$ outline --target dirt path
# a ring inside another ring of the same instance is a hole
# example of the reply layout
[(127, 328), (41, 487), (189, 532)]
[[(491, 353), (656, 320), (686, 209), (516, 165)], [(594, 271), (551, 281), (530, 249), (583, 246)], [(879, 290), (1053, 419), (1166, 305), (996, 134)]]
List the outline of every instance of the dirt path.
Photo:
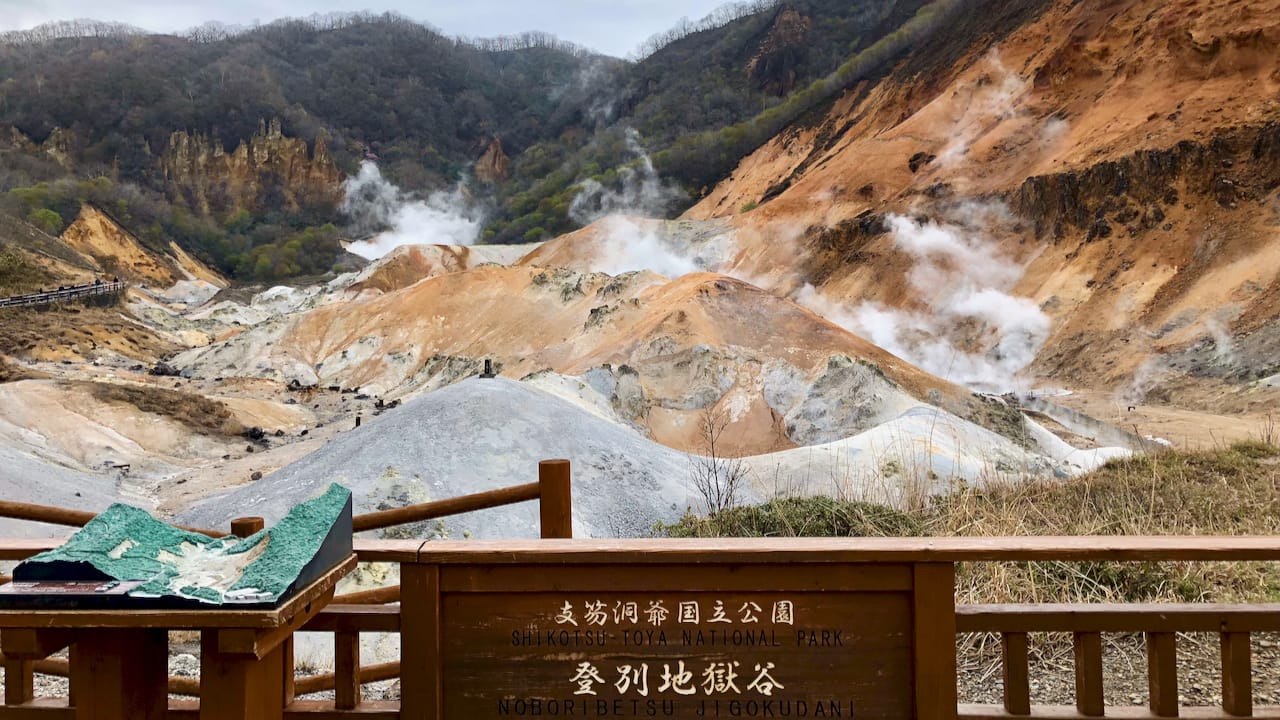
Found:
[[(1132, 410), (1110, 392), (1085, 390), (1069, 395), (1051, 398), (1054, 402), (1084, 413), (1103, 421), (1142, 435), (1166, 439), (1179, 448), (1192, 450), (1219, 447), (1243, 440), (1258, 439), (1267, 433), (1268, 416), (1260, 413), (1228, 415), (1163, 405), (1138, 405)], [(1277, 432), (1274, 428), (1280, 424), (1280, 412), (1274, 416), (1271, 434), (1274, 442)]]

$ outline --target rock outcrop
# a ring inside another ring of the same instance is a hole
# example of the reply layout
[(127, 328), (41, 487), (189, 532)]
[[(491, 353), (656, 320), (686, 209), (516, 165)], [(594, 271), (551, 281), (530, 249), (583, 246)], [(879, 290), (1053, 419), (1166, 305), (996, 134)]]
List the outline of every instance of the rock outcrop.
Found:
[(1062, 238), (1070, 229), (1087, 231), (1089, 240), (1104, 238), (1122, 229), (1132, 234), (1164, 224), (1167, 208), (1178, 205), (1181, 194), (1210, 198), (1223, 209), (1234, 209), (1241, 203), (1263, 201), (1280, 183), (1280, 122), (1271, 122), (1261, 126), (1233, 128), (1222, 132), (1206, 142), (1183, 141), (1170, 148), (1141, 150), (1118, 160), (1100, 163), (1084, 169), (1027, 178), (1013, 196), (1013, 205), (1021, 215), (1034, 223), (1037, 235)]
[(768, 34), (761, 43), (756, 54), (747, 66), (747, 77), (764, 91), (775, 96), (785, 96), (794, 89), (798, 75), (796, 69), (807, 60), (809, 49), (807, 41), (811, 23), (809, 18), (790, 8), (784, 8), (777, 16)]
[(43, 153), (63, 167), (69, 169), (73, 167), (79, 139), (72, 131), (59, 127), (55, 127), (44, 141), (37, 143), (17, 128), (10, 126), (7, 141), (8, 146), (20, 151), (31, 154)]
[(477, 161), (475, 168), (475, 176), (483, 182), (493, 184), (505, 181), (510, 175), (510, 158), (505, 154), (500, 137), (495, 137), (483, 154)]
[(226, 215), (243, 209), (255, 212), (280, 209), (290, 212), (311, 208), (330, 208), (340, 200), (342, 175), (331, 158), (324, 137), (318, 138), (311, 150), (304, 139), (284, 136), (278, 118), (268, 123), (260, 123), (259, 131), (228, 154), (217, 140), (201, 134), (194, 135), (181, 131), (173, 133), (161, 160), (161, 165), (170, 195), (185, 199), (189, 206), (202, 213)]

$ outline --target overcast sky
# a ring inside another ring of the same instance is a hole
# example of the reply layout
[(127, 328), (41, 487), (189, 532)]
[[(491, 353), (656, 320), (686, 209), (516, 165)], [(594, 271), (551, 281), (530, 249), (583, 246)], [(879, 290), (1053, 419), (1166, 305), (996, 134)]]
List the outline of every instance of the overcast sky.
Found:
[(85, 18), (123, 22), (156, 32), (176, 32), (213, 20), (234, 25), (251, 25), (255, 20), (263, 24), (282, 17), (296, 17), (336, 11), (395, 11), (416, 20), (426, 21), (452, 34), (486, 37), (535, 30), (553, 33), (560, 38), (620, 57), (631, 53), (643, 39), (672, 27), (683, 16), (699, 20), (725, 0), (451, 0), (440, 2), (413, 2), (409, 0), (383, 0), (383, 5), (360, 5), (368, 0), (222, 0), (198, 3), (174, 0), (0, 0), (0, 30), (26, 29), (49, 21)]

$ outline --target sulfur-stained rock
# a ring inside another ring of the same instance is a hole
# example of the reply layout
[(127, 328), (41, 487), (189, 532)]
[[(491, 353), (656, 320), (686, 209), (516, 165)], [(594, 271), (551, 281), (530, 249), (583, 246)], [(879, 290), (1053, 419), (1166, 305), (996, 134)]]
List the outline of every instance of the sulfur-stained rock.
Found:
[(342, 175), (329, 155), (326, 140), (320, 136), (310, 150), (304, 139), (284, 136), (278, 118), (268, 123), (261, 123), (257, 133), (229, 153), (216, 140), (200, 134), (193, 135), (183, 131), (173, 133), (161, 160), (161, 166), (170, 194), (185, 199), (188, 204), (204, 213), (228, 214), (240, 210), (261, 211), (282, 209), (292, 213), (307, 207), (333, 205), (340, 200)]

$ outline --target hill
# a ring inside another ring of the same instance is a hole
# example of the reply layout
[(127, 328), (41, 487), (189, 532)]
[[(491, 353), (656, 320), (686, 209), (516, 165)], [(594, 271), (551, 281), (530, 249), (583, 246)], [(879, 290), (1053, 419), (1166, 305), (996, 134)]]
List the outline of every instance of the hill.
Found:
[[(10, 79), (0, 111), (0, 186), (6, 209), (57, 234), (89, 202), (112, 213), (130, 232), (157, 248), (173, 240), (215, 269), (239, 279), (270, 280), (322, 272), (343, 262), (338, 240), (369, 231), (342, 212), (343, 179), (355, 175), (361, 160), (376, 158), (385, 177), (412, 193), (427, 193), (467, 180), (470, 196), (488, 208), (484, 239), (503, 243), (539, 240), (577, 227), (595, 213), (602, 197), (626, 184), (638, 157), (652, 150), (671, 185), (653, 210), (680, 210), (773, 132), (847, 83), (885, 71), (893, 57), (927, 37), (947, 14), (922, 0), (850, 4), (824, 0), (756, 3), (699, 26), (676, 30), (638, 63), (602, 57), (538, 33), (487, 41), (462, 41), (396, 15), (352, 14), (282, 22), (235, 33), (208, 27), (177, 38), (110, 28), (77, 37), (72, 25), (0, 39), (0, 74)], [(682, 145), (692, 134), (705, 139), (697, 153)], [(849, 54), (861, 58), (855, 72), (841, 70)]]
[(434, 389), (476, 372), (487, 357), (504, 376), (517, 379), (546, 370), (586, 379), (624, 421), (646, 429), (654, 439), (677, 449), (697, 449), (697, 415), (710, 405), (732, 413), (733, 453), (750, 454), (844, 436), (879, 423), (924, 396), (964, 417), (977, 413), (967, 392), (933, 378), (804, 309), (737, 280), (710, 274), (692, 274), (670, 281), (647, 271), (613, 276), (560, 269), (489, 266), (437, 275), (400, 290), (363, 300), (331, 302), (269, 322), (214, 345), (182, 353), (172, 361), (196, 378), (241, 374), (309, 385), (336, 385), (390, 398)]
[[(699, 502), (696, 490), (687, 482), (688, 460), (684, 454), (652, 443), (628, 428), (605, 421), (572, 404), (523, 384), (503, 379), (470, 379), (405, 403), (400, 409), (342, 435), (314, 453), (249, 485), (206, 500), (179, 515), (181, 521), (204, 527), (223, 527), (250, 505), (271, 522), (333, 481), (352, 489), (358, 513), (484, 491), (536, 480), (539, 460), (563, 457), (573, 462), (575, 537), (646, 536), (658, 521), (670, 522)], [(387, 531), (411, 537), (536, 537), (539, 531), (537, 503), (523, 503)]]
[[(745, 159), (681, 220), (726, 223), (736, 231), (742, 272), (775, 280), (763, 284), (833, 312), (843, 306), (843, 324), (944, 377), (945, 356), (930, 361), (927, 343), (871, 322), (891, 317), (902, 329), (925, 317), (948, 316), (947, 323), (924, 322), (927, 336), (965, 354), (1009, 355), (997, 345), (1014, 310), (1037, 322), (1024, 357), (1031, 375), (1061, 386), (1105, 389), (1121, 407), (1178, 401), (1212, 411), (1264, 413), (1277, 399), (1266, 380), (1280, 370), (1273, 358), (1280, 339), (1277, 221), (1280, 217), (1280, 104), (1280, 28), (1275, 1), (1219, 6), (1193, 0), (1170, 3), (1130, 0), (1106, 5), (1019, 2), (988, 5), (993, 13), (975, 13), (953, 27), (942, 45), (915, 49), (884, 78), (843, 93), (832, 106), (779, 134)], [(791, 228), (792, 273), (781, 279), (774, 268), (778, 228)], [(1005, 299), (978, 309), (982, 297)]]

